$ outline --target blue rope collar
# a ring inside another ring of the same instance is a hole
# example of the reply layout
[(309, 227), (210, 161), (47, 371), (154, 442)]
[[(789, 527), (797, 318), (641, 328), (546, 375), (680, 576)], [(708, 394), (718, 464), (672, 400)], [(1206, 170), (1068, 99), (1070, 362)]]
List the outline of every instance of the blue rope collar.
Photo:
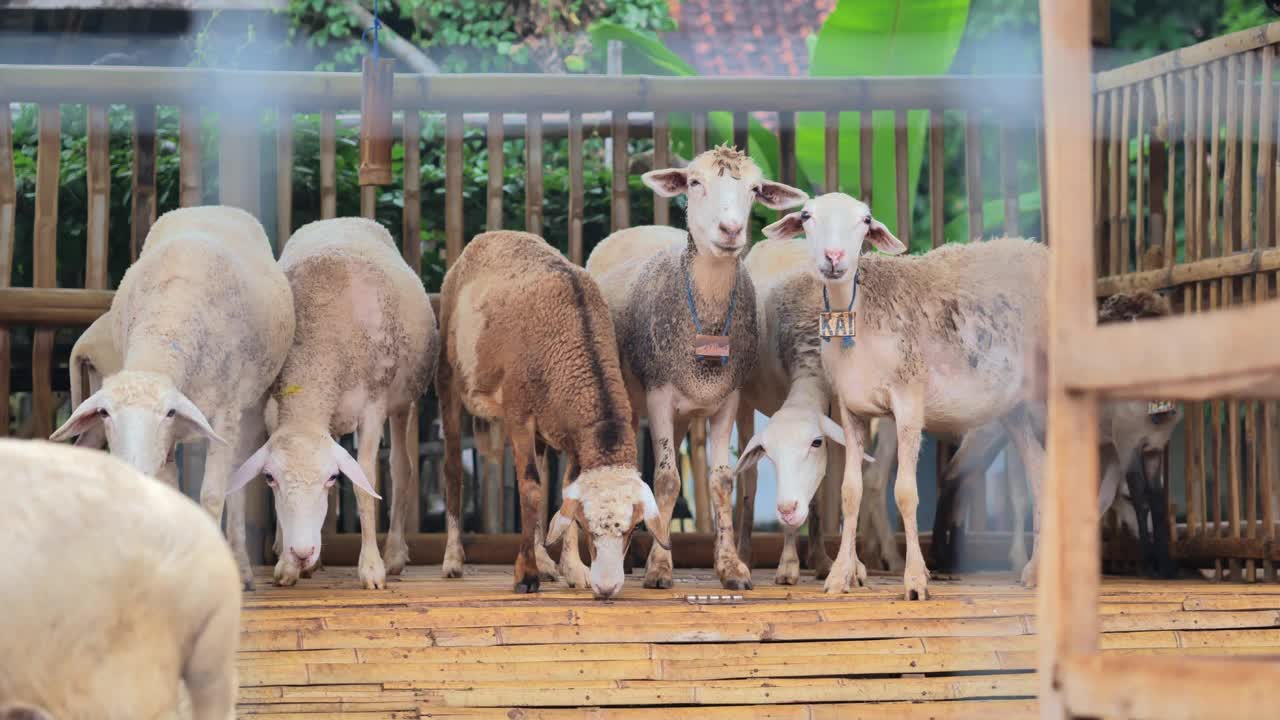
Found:
[[(857, 297), (859, 282), (859, 273), (855, 271), (853, 294), (846, 312), (851, 312)], [(841, 338), (842, 348), (847, 349), (852, 348), (856, 342), (853, 336), (845, 336)], [(823, 283), (823, 296), (824, 312), (831, 312), (827, 287)], [(831, 337), (821, 337), (823, 343), (831, 341)]]
[(373, 19), (372, 26), (363, 33), (362, 39), (367, 39), (371, 32), (373, 36), (372, 58), (377, 61), (379, 57), (379, 30), (382, 24), (379, 15), (379, 0), (374, 0)]
[[(703, 334), (702, 326), (697, 313), (695, 300), (692, 289), (690, 270), (686, 264), (685, 269), (685, 281), (687, 301), (696, 333)], [(730, 331), (740, 271), (735, 264), (735, 277), (722, 334), (728, 336)], [(720, 357), (721, 365), (725, 365), (728, 361), (728, 357)]]

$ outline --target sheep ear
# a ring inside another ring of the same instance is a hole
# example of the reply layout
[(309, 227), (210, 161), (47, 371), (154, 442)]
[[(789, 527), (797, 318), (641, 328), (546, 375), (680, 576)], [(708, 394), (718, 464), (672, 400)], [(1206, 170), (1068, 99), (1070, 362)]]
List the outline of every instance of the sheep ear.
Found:
[(657, 544), (666, 550), (670, 551), (671, 545), (668, 526), (663, 517), (652, 491), (649, 486), (640, 481), (642, 486), (641, 507), (646, 526)]
[(808, 194), (803, 191), (785, 184), (769, 181), (763, 181), (757, 194), (757, 199), (765, 206), (775, 210), (785, 210), (802, 205), (809, 200)]
[(845, 440), (842, 426), (826, 415), (820, 415), (819, 421), (823, 434), (830, 440), (842, 446)]
[(758, 434), (753, 436), (741, 453), (733, 471), (735, 476), (740, 474), (753, 467), (767, 454), (760, 438), (761, 436)]
[(254, 453), (234, 472), (229, 480), (224, 494), (228, 495), (241, 489), (256, 477), (261, 474), (269, 454), (267, 445), (264, 445)]
[(570, 498), (568, 490), (576, 486), (572, 485), (566, 490), (564, 500), (560, 509), (553, 518), (548, 528), (547, 534), (543, 546), (550, 546), (559, 541), (574, 519), (580, 506), (579, 501), (575, 498)]
[(211, 440), (226, 446), (226, 441), (216, 433), (210, 425), (206, 417), (192, 401), (179, 391), (173, 398), (171, 408), (176, 412), (176, 417), (181, 419), (195, 431)]
[(663, 197), (673, 197), (686, 193), (688, 185), (688, 175), (686, 170), (675, 168), (649, 171), (642, 176), (642, 181), (656, 193)]
[(888, 230), (884, 224), (873, 218), (866, 236), (873, 246), (882, 252), (891, 255), (901, 254), (907, 250), (906, 246), (892, 234)]
[(786, 240), (803, 234), (803, 221), (801, 220), (800, 213), (789, 213), (781, 219), (768, 226), (763, 229), (763, 234), (768, 238), (776, 240)]
[(375, 498), (382, 499), (380, 495), (376, 492), (371, 483), (355, 459), (339, 444), (331, 439), (331, 454), (338, 464), (340, 471), (348, 477), (353, 484)]
[(105, 407), (105, 398), (100, 391), (87, 398), (79, 405), (66, 422), (49, 437), (50, 441), (61, 442), (75, 436), (88, 434), (92, 430), (101, 428), (103, 418), (97, 413)]

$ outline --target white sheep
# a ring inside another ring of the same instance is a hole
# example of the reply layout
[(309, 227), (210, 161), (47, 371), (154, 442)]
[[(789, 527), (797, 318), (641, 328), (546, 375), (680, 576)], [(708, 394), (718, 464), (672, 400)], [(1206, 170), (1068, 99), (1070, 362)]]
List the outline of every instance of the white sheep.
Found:
[[(737, 421), (740, 438), (746, 442), (733, 473), (739, 477), (739, 556), (749, 559), (756, 481), (754, 466), (764, 456), (770, 457), (781, 479), (778, 484), (777, 511), (784, 533), (784, 543), (775, 580), (779, 584), (796, 584), (799, 576), (799, 560), (796, 548), (798, 528), (809, 519), (810, 563), (822, 580), (830, 562), (821, 539), (820, 515), (809, 508), (817, 502), (817, 490), (828, 470), (827, 441), (843, 442), (843, 430), (828, 415), (831, 404), (830, 387), (822, 367), (818, 334), (818, 314), (821, 309), (822, 284), (812, 272), (807, 248), (791, 241), (767, 239), (754, 245), (744, 261), (756, 292), (760, 342), (755, 370), (743, 386)], [(761, 432), (752, 435), (754, 411), (769, 415), (769, 422)], [(881, 505), (884, 488), (879, 488)]]
[[(577, 479), (564, 489), (562, 506), (547, 530), (547, 544), (563, 539), (560, 567), (570, 585), (590, 583), (596, 598), (612, 598), (622, 590), (625, 578), (623, 559), (635, 527), (643, 518), (657, 546), (670, 547), (666, 521), (637, 468), (633, 409), (626, 394), (608, 305), (592, 278), (536, 235), (501, 230), (475, 236), (446, 274), (441, 294), (441, 364), (436, 380), (445, 445), (444, 472), (448, 535), (443, 572), (448, 578), (461, 576), (463, 557), (459, 534), (461, 494), (461, 412), (464, 407), (472, 416), (503, 422), (519, 474), (519, 493), (523, 539), (514, 565), (515, 592), (536, 592), (541, 585), (536, 557), (542, 483), (551, 481), (538, 470), (540, 444), (559, 450), (568, 463), (564, 479)], [(592, 561), (588, 581), (578, 551), (576, 529), (579, 525), (592, 536)]]
[(789, 214), (764, 230), (769, 238), (788, 238), (805, 234), (815, 271), (822, 276), (830, 311), (851, 314), (851, 323), (844, 314), (830, 317), (833, 335), (823, 342), (822, 359), (838, 399), (847, 454), (841, 504), (845, 521), (839, 553), (825, 584), (827, 592), (844, 592), (865, 581), (865, 568), (858, 560), (854, 544), (862, 490), (861, 461), (867, 434), (857, 417), (894, 416), (898, 442), (898, 468), (895, 492), (907, 539), (904, 581), (906, 599), (927, 599), (928, 573), (918, 541), (916, 468), (923, 429), (958, 433), (1000, 418), (1012, 435), (1031, 476), (1038, 480), (1043, 464), (1043, 449), (1022, 418), (1028, 360), (1044, 343), (1048, 252), (1044, 246), (1018, 238), (943, 247), (916, 258), (860, 257), (864, 240), (889, 255), (905, 252), (905, 246), (874, 218), (866, 204), (837, 192), (809, 200), (801, 211)]
[[(292, 290), (297, 326), (290, 351), (273, 389), (276, 417), (270, 437), (236, 472), (227, 491), (233, 492), (262, 473), (274, 493), (283, 541), (275, 572), (276, 583), (289, 586), (318, 563), (329, 489), (343, 473), (361, 490), (357, 495), (362, 541), (357, 573), (366, 589), (385, 588), (386, 574), (398, 575), (409, 560), (403, 524), (419, 493), (411, 483), (410, 463), (416, 462), (417, 446), (406, 436), (409, 418), (435, 371), (439, 344), (435, 317), (421, 281), (400, 255), (389, 233), (379, 223), (363, 218), (340, 218), (313, 222), (298, 229), (290, 239), (278, 263)], [(377, 549), (378, 448), (386, 418), (391, 417), (391, 467), (394, 486), (391, 521), (383, 559)], [(356, 431), (359, 463), (333, 439)]]
[(0, 718), (155, 718), (178, 713), (184, 684), (193, 720), (231, 720), (234, 710), (241, 596), (236, 564), (214, 521), (193, 502), (105, 453), (40, 441), (0, 440), (0, 493), (14, 501), (0, 504), (0, 677)]
[[(67, 422), (50, 437), (57, 441), (103, 428), (111, 452), (145, 474), (159, 477), (178, 441), (201, 435), (211, 440), (201, 491), (201, 504), (216, 518), (221, 520), (227, 480), (235, 464), (243, 460), (261, 439), (265, 394), (281, 368), (295, 328), (289, 285), (274, 261), (270, 243), (260, 223), (249, 213), (233, 207), (209, 206), (172, 210), (152, 226), (138, 259), (124, 275), (109, 311), (112, 341), (123, 357), (119, 371), (102, 379), (102, 388), (78, 405)], [(252, 587), (252, 573), (243, 536), (243, 498), (228, 503), (229, 536), (247, 589)]]
[[(600, 283), (613, 315), (628, 394), (636, 414), (647, 415), (657, 466), (653, 487), (665, 522), (670, 522), (680, 484), (676, 450), (692, 418), (710, 416), (711, 514), (716, 532), (715, 568), (723, 586), (729, 589), (751, 588), (751, 575), (735, 548), (732, 512), (733, 474), (729, 464), (729, 445), (739, 404), (740, 389), (755, 368), (759, 335), (754, 287), (740, 259), (747, 244), (749, 214), (754, 201), (778, 210), (796, 206), (808, 197), (800, 190), (764, 179), (758, 167), (743, 153), (725, 145), (698, 155), (687, 167), (656, 170), (644, 174), (643, 181), (662, 197), (687, 196), (688, 232), (665, 226), (642, 226), (612, 233), (594, 249), (585, 268)], [(647, 562), (644, 587), (669, 588), (673, 582), (670, 550), (654, 544)]]

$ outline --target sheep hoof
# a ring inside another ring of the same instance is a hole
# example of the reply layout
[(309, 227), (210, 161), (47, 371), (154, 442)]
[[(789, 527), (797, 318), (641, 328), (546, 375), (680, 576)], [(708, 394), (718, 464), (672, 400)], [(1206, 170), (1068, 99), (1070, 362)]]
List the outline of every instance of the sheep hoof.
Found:
[(799, 573), (791, 568), (785, 569), (780, 568), (775, 575), (775, 584), (780, 585), (795, 585), (798, 583)]
[(570, 588), (586, 588), (590, 587), (589, 570), (586, 565), (582, 563), (579, 558), (576, 562), (570, 561), (566, 561), (562, 559), (559, 569), (560, 574)]
[(525, 594), (538, 593), (540, 586), (540, 579), (537, 574), (526, 576), (514, 584), (514, 592), (518, 594)]
[(381, 559), (376, 554), (368, 560), (362, 558), (359, 565), (358, 574), (364, 589), (384, 589), (386, 585), (386, 571)]
[(404, 568), (409, 562), (409, 557), (407, 545), (401, 538), (398, 542), (388, 540), (386, 548), (384, 552), (384, 563), (387, 575), (398, 576), (402, 574)]
[(559, 580), (556, 570), (556, 565), (542, 545), (535, 546), (535, 558), (539, 575), (541, 581), (551, 583)]
[(666, 574), (656, 573), (651, 572), (646, 574), (643, 584), (643, 587), (650, 589), (669, 589), (673, 587), (673, 580), (668, 569)]
[(904, 581), (905, 589), (904, 598), (909, 601), (920, 600), (928, 600), (928, 594), (927, 586), (929, 574), (925, 568), (921, 567), (918, 571), (909, 571), (904, 574)]
[(447, 545), (442, 566), (442, 576), (445, 578), (462, 578), (465, 558), (461, 547), (456, 545)]

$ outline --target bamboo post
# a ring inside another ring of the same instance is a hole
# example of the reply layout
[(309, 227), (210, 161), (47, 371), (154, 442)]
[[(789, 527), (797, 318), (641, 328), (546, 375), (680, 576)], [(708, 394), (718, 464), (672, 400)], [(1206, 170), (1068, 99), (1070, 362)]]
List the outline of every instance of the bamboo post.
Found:
[(319, 142), (320, 180), (320, 219), (328, 219), (337, 217), (336, 180), (336, 131), (335, 116), (332, 111), (322, 111)]
[(749, 114), (740, 110), (732, 114), (733, 142), (734, 146), (743, 152), (749, 154)]
[[(541, 113), (531, 111), (527, 116), (525, 142), (526, 177), (525, 196), (526, 201), (525, 228), (527, 232), (541, 236), (543, 232), (543, 202), (544, 196), (542, 118)], [(550, 484), (544, 483), (544, 491)]]
[[(11, 112), (0, 112), (0, 288), (6, 288), (10, 285), (15, 247), (16, 217), (16, 179), (14, 167)], [(10, 375), (11, 361), (10, 330), (0, 325), (0, 438), (10, 435)], [(0, 108), (10, 108), (8, 99), (0, 95)]]
[(461, 112), (454, 111), (447, 114), (445, 138), (446, 147), (445, 160), (446, 170), (445, 217), (446, 239), (446, 267), (451, 267), (461, 253), (464, 240), (464, 232), (462, 207), (463, 155), (463, 125)]
[[(416, 276), (420, 277), (422, 268), (421, 215), (420, 115), (417, 110), (405, 110), (403, 118), (403, 203), (401, 248), (404, 259)], [(416, 533), (421, 530), (422, 485), (421, 480), (420, 424), (425, 397), (418, 397), (413, 407), (406, 429), (406, 443), (411, 459), (409, 470), (411, 487), (415, 489), (415, 500), (410, 504), (406, 525), (407, 532)]]
[[(840, 187), (839, 144), (839, 112), (829, 111), (824, 114), (824, 186), (828, 192), (838, 191)], [(834, 473), (826, 473), (818, 490), (820, 500), (818, 509), (821, 516), (821, 524), (825, 534), (835, 534), (840, 527), (841, 515), (840, 490), (842, 482)], [(863, 199), (870, 207), (870, 183), (862, 185)], [(869, 148), (862, 148), (866, 153)], [(869, 117), (869, 112), (863, 114)]]
[[(662, 169), (670, 167), (670, 122), (668, 112), (660, 111), (654, 113), (653, 126), (653, 160), (652, 169)], [(654, 225), (668, 225), (670, 221), (670, 199), (654, 193), (653, 199), (654, 207)], [(785, 144), (785, 129), (781, 137)], [(578, 156), (571, 152), (570, 158)]]
[[(221, 204), (242, 208), (256, 217), (261, 217), (261, 149), (260, 113), (244, 109), (222, 112), (219, 154), (219, 191)], [(250, 559), (257, 562), (265, 561), (274, 533), (274, 527), (271, 521), (269, 490), (264, 483), (252, 483), (246, 487), (246, 544)]]
[(489, 114), (488, 126), (486, 132), (488, 181), (486, 196), (486, 231), (495, 231), (503, 228), (503, 189), (505, 158), (504, 149), (504, 129), (502, 113), (494, 112)]
[(277, 113), (276, 142), (276, 234), (277, 238), (276, 247), (282, 252), (292, 232), (293, 175), (294, 153), (294, 134), (292, 109), (286, 106), (281, 106)]
[[(37, 157), (37, 172), (33, 248), (33, 277), (35, 287), (46, 288), (56, 287), (58, 193), (61, 144), (61, 118), (59, 105), (42, 105), (39, 110)], [(35, 330), (32, 359), (32, 405), (34, 437), (47, 438), (52, 432), (53, 411), (52, 385), (54, 330), (50, 328)]]
[(630, 199), (628, 179), (629, 173), (628, 128), (627, 115), (626, 111), (614, 111), (612, 133), (612, 189), (611, 208), (612, 212), (611, 227), (613, 232), (630, 227), (629, 204)]
[[(828, 192), (835, 192), (839, 190), (839, 112), (829, 111), (825, 114), (824, 135), (824, 189)], [(870, 199), (864, 196), (864, 202), (870, 203)], [(866, 195), (865, 187), (862, 192)]]
[(131, 204), (132, 235), (131, 250), (132, 260), (136, 260), (151, 226), (155, 222), (157, 209), (156, 184), (156, 145), (157, 113), (155, 105), (142, 105), (134, 107), (133, 162)]
[(1115, 221), (1118, 226), (1119, 247), (1118, 264), (1112, 267), (1112, 273), (1130, 273), (1130, 223), (1129, 204), (1130, 174), (1129, 151), (1132, 122), (1131, 118), (1133, 93), (1131, 88), (1127, 87), (1121, 91), (1122, 95), (1121, 127), (1118, 146), (1119, 160), (1116, 170), (1119, 174), (1119, 203), (1113, 209)]
[(201, 157), (201, 118), (198, 106), (189, 105), (181, 108), (180, 113), (179, 138), (180, 152), (180, 199), (179, 203), (181, 207), (190, 207), (202, 205), (203, 201)]
[[(874, 209), (873, 154), (874, 138), (873, 111), (867, 110), (859, 113), (859, 178), (862, 201)], [(838, 132), (838, 126), (833, 125), (833, 132)], [(839, 117), (839, 113), (834, 113), (835, 119)]]
[(694, 503), (695, 527), (698, 532), (710, 532), (712, 527), (711, 516), (707, 448), (707, 418), (695, 418), (690, 422), (688, 435), (689, 447), (689, 461), (691, 466), (694, 490)]
[(85, 288), (104, 290), (108, 288), (108, 235), (111, 181), (109, 151), (109, 129), (107, 108), (103, 106), (89, 106), (86, 113), (87, 127), (87, 154), (86, 171), (87, 199)]
[(1047, 471), (1042, 492), (1038, 620), (1040, 636), (1039, 681), (1041, 718), (1068, 718), (1060, 662), (1074, 655), (1095, 652), (1098, 640), (1099, 553), (1098, 518), (1095, 503), (1099, 473), (1097, 403), (1092, 395), (1069, 392), (1062, 365), (1051, 358), (1065, 357), (1073, 341), (1091, 331), (1096, 321), (1092, 289), (1095, 268), (1091, 243), (1070, 242), (1081, 190), (1086, 196), (1093, 180), (1089, 164), (1090, 62), (1089, 8), (1084, 4), (1041, 0), (1046, 138), (1047, 197), (1051, 237), (1060, 238), (1050, 259)]
[(964, 130), (966, 195), (968, 215), (968, 236), (965, 241), (981, 240), (984, 234), (985, 226), (983, 214), (983, 190), (981, 174), (982, 130), (980, 114), (977, 110), (966, 113)]
[(909, 174), (907, 170), (907, 154), (908, 150), (907, 133), (907, 114), (905, 110), (897, 110), (894, 114), (894, 141), (897, 218), (897, 236), (903, 244), (910, 248), (911, 218), (911, 201), (915, 188), (909, 187)]
[(930, 212), (931, 248), (940, 247), (945, 241), (945, 204), (944, 185), (945, 167), (944, 146), (945, 118), (942, 110), (936, 108), (930, 111), (929, 142), (929, 174), (928, 178), (929, 188)]
[(568, 134), (570, 179), (569, 198), (569, 240), (570, 260), (577, 265), (581, 265), (585, 262), (583, 242), (584, 210), (585, 193), (582, 155), (583, 151), (583, 129), (581, 113), (571, 112), (569, 118)]

